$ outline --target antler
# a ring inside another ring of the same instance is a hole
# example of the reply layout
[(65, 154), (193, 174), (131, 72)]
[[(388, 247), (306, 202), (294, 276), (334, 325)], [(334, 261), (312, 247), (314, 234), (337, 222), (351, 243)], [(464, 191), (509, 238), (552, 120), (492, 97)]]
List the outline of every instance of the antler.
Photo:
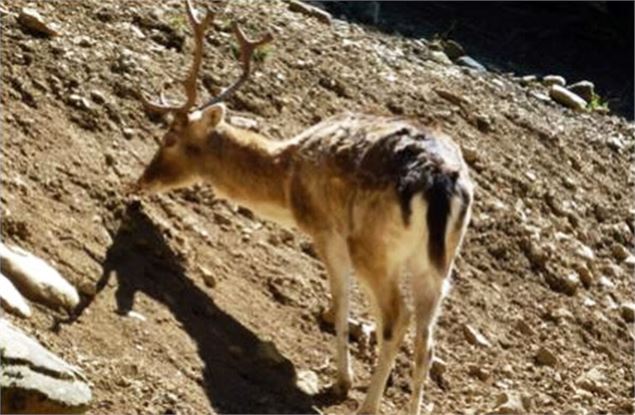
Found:
[(243, 69), (241, 77), (219, 95), (211, 99), (200, 107), (203, 108), (222, 101), (229, 97), (232, 94), (249, 78), (251, 70), (251, 59), (254, 52), (257, 48), (271, 42), (273, 39), (273, 35), (268, 31), (260, 40), (254, 41), (246, 37), (244, 33), (237, 23), (235, 21), (232, 25), (233, 30), (240, 47), (240, 58)]
[(175, 105), (166, 103), (162, 92), (160, 98), (160, 103), (154, 103), (149, 101), (142, 92), (141, 97), (142, 102), (147, 111), (163, 114), (170, 112), (181, 113), (187, 113), (191, 107), (195, 106), (197, 94), (196, 88), (198, 74), (201, 66), (203, 51), (204, 36), (207, 28), (212, 22), (214, 18), (214, 13), (207, 11), (205, 16), (202, 21), (198, 20), (195, 16), (196, 12), (193, 7), (190, 0), (185, 0), (188, 19), (194, 35), (195, 45), (193, 55), (193, 61), (188, 73), (188, 77), (181, 81), (183, 85), (187, 99), (182, 105)]

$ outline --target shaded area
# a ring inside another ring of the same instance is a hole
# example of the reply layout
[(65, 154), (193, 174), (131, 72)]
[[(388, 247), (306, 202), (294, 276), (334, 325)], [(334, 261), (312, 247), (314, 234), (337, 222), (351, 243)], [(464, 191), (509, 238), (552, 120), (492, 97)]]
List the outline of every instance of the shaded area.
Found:
[(342, 16), (357, 22), (371, 25), (390, 33), (397, 32), (408, 37), (423, 37), (430, 40), (436, 35), (457, 41), (465, 48), (466, 53), (487, 66), (490, 70), (511, 71), (519, 75), (534, 74), (538, 75), (555, 74), (563, 75), (570, 84), (584, 79), (594, 82), (598, 93), (614, 112), (633, 120), (634, 58), (633, 24), (634, 2), (383, 2), (319, 2), (335, 16)]
[[(143, 211), (140, 203), (129, 205), (114, 238), (103, 265), (103, 274), (97, 286), (98, 293), (106, 286), (113, 274), (117, 280), (116, 299), (119, 313), (125, 314), (133, 308), (135, 293), (141, 292), (166, 306), (197, 345), (200, 357), (204, 364), (203, 381), (202, 385), (213, 408), (220, 413), (314, 413), (312, 398), (297, 388), (295, 384), (296, 373), (292, 363), (280, 355), (275, 358), (264, 358), (265, 350), (271, 350), (272, 345), (261, 341), (256, 335), (214, 304), (213, 300), (187, 277), (185, 270), (161, 233)], [(75, 319), (91, 303), (84, 302)]]

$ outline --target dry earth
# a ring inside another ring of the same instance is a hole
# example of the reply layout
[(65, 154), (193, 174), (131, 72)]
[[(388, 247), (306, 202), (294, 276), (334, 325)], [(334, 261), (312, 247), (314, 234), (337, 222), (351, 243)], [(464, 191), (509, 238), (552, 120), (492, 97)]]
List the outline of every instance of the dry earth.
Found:
[[(70, 362), (83, 368), (93, 388), (92, 414), (129, 413), (348, 413), (364, 395), (374, 354), (361, 338), (352, 342), (357, 380), (348, 400), (336, 400), (326, 388), (333, 378), (332, 333), (318, 318), (328, 299), (325, 273), (306, 238), (255, 218), (250, 212), (214, 198), (212, 188), (202, 187), (131, 201), (123, 196), (123, 186), (135, 178), (155, 150), (164, 125), (147, 117), (137, 100), (141, 89), (155, 93), (167, 80), (180, 78), (189, 59), (189, 34), (180, 1), (151, 2), (98, 0), (48, 2), (16, 0), (2, 5), (2, 237), (52, 261), (82, 292), (83, 304), (77, 319), (39, 307), (30, 321), (13, 321)], [(227, 104), (234, 114), (257, 121), (254, 128), (275, 138), (289, 137), (325, 117), (346, 110), (404, 114), (439, 123), (462, 145), (477, 186), (474, 217), (438, 324), (437, 375), (427, 383), (425, 402), (435, 414), (494, 412), (503, 396), (519, 399), (521, 413), (633, 413), (633, 324), (628, 303), (633, 302), (633, 160), (635, 152), (634, 125), (616, 116), (588, 112), (577, 113), (544, 99), (545, 88), (539, 84), (523, 86), (510, 74), (478, 73), (450, 64), (436, 63), (423, 42), (389, 35), (337, 20), (331, 26), (289, 10), (286, 2), (231, 2), (209, 35), (201, 85), (210, 94), (238, 76), (227, 22), (238, 18), (253, 35), (269, 26), (277, 38), (250, 82)], [(408, 400), (412, 346), (407, 342), (387, 389), (382, 411), (392, 414)], [(48, 21), (59, 25), (60, 35), (49, 39), (22, 29), (13, 15), (26, 5), (34, 6)], [(294, 374), (314, 370), (324, 391), (312, 397), (296, 386)], [(368, 320), (363, 298), (355, 292), (354, 316)], [(483, 334), (487, 344), (472, 344), (466, 333), (470, 328)]]

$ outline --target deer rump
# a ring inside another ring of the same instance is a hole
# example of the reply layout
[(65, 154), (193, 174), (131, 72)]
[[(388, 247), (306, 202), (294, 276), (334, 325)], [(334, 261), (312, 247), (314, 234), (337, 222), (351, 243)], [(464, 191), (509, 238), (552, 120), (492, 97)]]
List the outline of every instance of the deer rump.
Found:
[[(344, 114), (324, 121), (307, 131), (305, 137), (299, 137), (305, 160), (311, 159), (317, 163), (326, 163), (348, 176), (353, 175), (360, 188), (382, 188), (393, 186), (399, 202), (404, 226), (410, 225), (412, 213), (412, 198), (421, 193), (427, 204), (426, 222), (429, 234), (428, 254), (432, 264), (441, 270), (446, 266), (446, 235), (448, 229), (458, 231), (463, 227), (471, 200), (469, 191), (460, 180), (466, 170), (460, 151), (443, 133), (420, 125), (412, 120), (401, 117), (386, 117), (379, 122), (377, 118), (359, 114)], [(457, 207), (453, 207), (453, 199), (457, 199)]]

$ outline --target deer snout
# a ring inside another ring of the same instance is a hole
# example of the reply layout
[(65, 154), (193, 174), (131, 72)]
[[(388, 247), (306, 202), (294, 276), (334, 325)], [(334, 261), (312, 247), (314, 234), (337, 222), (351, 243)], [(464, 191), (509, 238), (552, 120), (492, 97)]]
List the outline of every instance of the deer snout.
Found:
[(134, 194), (140, 195), (149, 194), (157, 191), (161, 187), (160, 182), (156, 179), (149, 176), (147, 170), (142, 175), (137, 181), (130, 184), (130, 187)]

